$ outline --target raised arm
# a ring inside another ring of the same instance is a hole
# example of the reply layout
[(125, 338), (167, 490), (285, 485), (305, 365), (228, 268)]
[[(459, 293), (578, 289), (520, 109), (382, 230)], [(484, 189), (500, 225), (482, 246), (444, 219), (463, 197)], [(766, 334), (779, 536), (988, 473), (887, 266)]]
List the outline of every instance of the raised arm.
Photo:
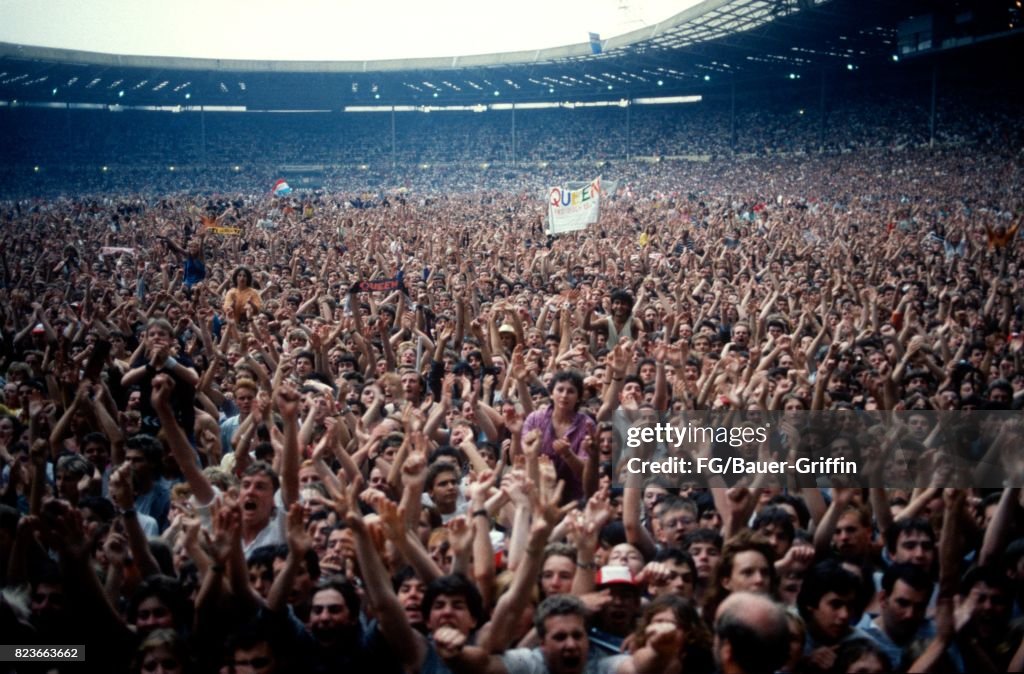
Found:
[(373, 542), (365, 522), (359, 512), (356, 499), (361, 485), (360, 479), (347, 487), (344, 501), (336, 499), (336, 505), (345, 518), (355, 538), (356, 554), (368, 597), (380, 624), (381, 632), (395, 651), (398, 658), (407, 671), (417, 671), (421, 668), (427, 653), (427, 645), (423, 637), (413, 629), (394, 591), (388, 574)]
[(602, 405), (597, 414), (597, 422), (609, 420), (619, 404), (619, 396), (624, 385), (624, 379), (633, 355), (633, 344), (627, 339), (619, 342), (613, 350), (611, 356), (611, 383), (605, 389)]
[(124, 463), (111, 476), (109, 482), (109, 493), (112, 501), (122, 511), (121, 518), (125, 531), (127, 542), (131, 550), (138, 572), (144, 577), (161, 572), (160, 568), (152, 553), (145, 534), (134, 510), (135, 495), (131, 483), (131, 477), (130, 464)]
[(1018, 502), (1021, 492), (1021, 488), (1004, 488), (997, 509), (990, 525), (986, 528), (979, 557), (979, 566), (988, 566), (996, 561), (1000, 553), (1004, 550), (1018, 512)]
[(605, 488), (593, 495), (589, 500), (583, 513), (574, 513), (570, 515), (576, 543), (576, 569), (572, 586), (572, 594), (579, 596), (594, 591), (597, 565), (595, 559), (599, 536), (602, 528), (611, 516), (608, 490)]
[(158, 374), (153, 381), (151, 402), (158, 416), (168, 445), (197, 502), (201, 505), (208, 505), (213, 502), (216, 492), (206, 476), (199, 467), (195, 452), (189, 443), (184, 431), (177, 423), (171, 403), (171, 394), (176, 384), (172, 378), (165, 374)]
[(498, 471), (487, 471), (477, 476), (469, 486), (470, 500), (470, 513), (474, 526), (474, 534), (472, 554), (473, 562), (472, 576), (481, 591), (485, 607), (490, 607), (494, 605), (495, 579), (495, 562), (493, 546), (490, 537), (491, 521), (487, 506), (488, 491), (492, 490)]
[(299, 467), (299, 453), (298, 420), (300, 397), (297, 391), (289, 383), (278, 389), (275, 396), (277, 406), (284, 423), (284, 447), (281, 465), (281, 495), (285, 507), (290, 508), (291, 504), (298, 501), (299, 489), (298, 473)]
[(312, 540), (303, 525), (304, 510), (301, 504), (295, 503), (290, 506), (287, 516), (287, 537), (288, 553), (284, 567), (274, 580), (267, 598), (267, 608), (273, 612), (279, 612), (287, 608), (287, 597), (293, 586), (294, 580), (298, 573), (301, 563), (312, 546)]
[(623, 520), (627, 541), (638, 548), (646, 559), (652, 559), (657, 549), (656, 542), (650, 533), (643, 525), (641, 521), (641, 486), (625, 486), (623, 493)]
[(850, 488), (833, 488), (833, 499), (814, 534), (814, 544), (817, 558), (825, 558), (831, 550), (832, 538), (839, 520), (843, 512), (852, 501), (853, 493)]
[(529, 604), (531, 592), (537, 583), (537, 578), (541, 568), (544, 548), (551, 532), (563, 515), (558, 506), (562, 489), (560, 485), (547, 499), (535, 492), (533, 520), (530, 526), (527, 542), (527, 553), (525, 561), (516, 571), (511, 586), (498, 602), (486, 633), (481, 640), (480, 647), (491, 653), (503, 653), (508, 647), (515, 623)]

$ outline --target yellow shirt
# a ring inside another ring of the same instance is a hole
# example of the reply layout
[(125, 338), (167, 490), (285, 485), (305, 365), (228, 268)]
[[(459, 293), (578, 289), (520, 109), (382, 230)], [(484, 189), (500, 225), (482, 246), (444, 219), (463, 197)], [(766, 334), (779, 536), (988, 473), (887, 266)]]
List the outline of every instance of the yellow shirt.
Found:
[(236, 320), (245, 320), (246, 316), (245, 310), (247, 305), (251, 302), (258, 310), (261, 305), (261, 299), (257, 291), (252, 288), (232, 288), (226, 294), (223, 305), (223, 309), (227, 316)]

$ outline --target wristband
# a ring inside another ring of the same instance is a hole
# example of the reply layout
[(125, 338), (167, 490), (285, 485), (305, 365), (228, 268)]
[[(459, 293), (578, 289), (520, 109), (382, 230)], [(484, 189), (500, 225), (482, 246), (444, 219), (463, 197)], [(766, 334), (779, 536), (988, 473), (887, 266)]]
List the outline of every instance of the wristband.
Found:
[(585, 563), (578, 560), (576, 562), (577, 567), (586, 570), (594, 570), (594, 571), (598, 570), (599, 566), (596, 562)]
[(490, 516), (488, 510), (484, 508), (485, 509), (479, 509), (472, 512), (471, 515), (474, 518), (480, 516), (490, 519)]

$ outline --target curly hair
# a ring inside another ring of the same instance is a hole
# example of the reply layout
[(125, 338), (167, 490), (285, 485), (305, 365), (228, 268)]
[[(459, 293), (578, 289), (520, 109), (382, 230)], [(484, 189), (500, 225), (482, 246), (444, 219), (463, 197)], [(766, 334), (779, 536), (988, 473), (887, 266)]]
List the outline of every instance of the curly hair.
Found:
[(685, 670), (690, 671), (711, 671), (713, 667), (712, 645), (713, 635), (707, 624), (701, 618), (697, 609), (691, 602), (676, 595), (668, 594), (657, 597), (645, 606), (640, 620), (633, 636), (633, 652), (646, 644), (646, 630), (657, 615), (668, 611), (672, 612), (676, 626), (682, 630), (684, 636), (681, 657), (685, 657)]

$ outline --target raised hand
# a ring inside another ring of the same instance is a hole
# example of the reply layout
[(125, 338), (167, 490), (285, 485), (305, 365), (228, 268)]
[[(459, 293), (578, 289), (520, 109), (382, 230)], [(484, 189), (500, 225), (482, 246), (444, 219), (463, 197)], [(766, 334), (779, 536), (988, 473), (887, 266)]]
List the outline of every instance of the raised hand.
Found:
[(531, 506), (535, 489), (535, 485), (529, 481), (524, 471), (517, 469), (508, 472), (502, 484), (502, 489), (516, 507), (527, 507)]
[(170, 355), (170, 346), (167, 340), (161, 338), (151, 339), (148, 349), (150, 360), (151, 367), (161, 367)]
[(298, 417), (300, 402), (300, 398), (299, 394), (294, 387), (288, 384), (283, 384), (275, 393), (275, 400), (278, 409), (282, 417), (286, 420), (294, 420)]
[(564, 506), (560, 506), (562, 499), (562, 494), (565, 489), (565, 482), (559, 479), (551, 489), (544, 493), (540, 491), (534, 491), (533, 506), (533, 518), (543, 518), (553, 527), (560, 522), (569, 511), (576, 507), (576, 503), (570, 503)]
[(513, 351), (509, 372), (514, 379), (518, 381), (525, 381), (528, 371), (526, 364), (523, 345), (518, 344)]
[(795, 567), (796, 569), (804, 568), (813, 562), (815, 555), (815, 551), (812, 545), (792, 545), (783, 557), (775, 563), (776, 569), (780, 574), (786, 572)]
[(112, 566), (123, 569), (129, 562), (131, 558), (127, 540), (124, 535), (118, 533), (112, 532), (108, 536), (103, 546), (103, 554), (106, 559)]
[(557, 456), (564, 458), (567, 454), (571, 454), (571, 444), (567, 438), (560, 438), (553, 441), (552, 446)]
[(506, 405), (503, 410), (504, 422), (505, 428), (512, 434), (521, 434), (523, 426), (524, 420), (523, 416), (521, 416), (513, 405)]
[(108, 486), (111, 499), (117, 507), (123, 510), (128, 510), (134, 508), (135, 496), (132, 485), (131, 476), (131, 465), (128, 463), (124, 463), (111, 474)]
[(635, 348), (635, 344), (628, 339), (625, 339), (618, 342), (611, 355), (611, 364), (614, 377), (623, 377), (632, 361)]
[(540, 486), (543, 491), (548, 492), (553, 488), (557, 479), (556, 469), (550, 457), (546, 455), (539, 455), (538, 461), (540, 476)]
[(471, 503), (480, 504), (482, 505), (486, 500), (495, 483), (498, 473), (496, 470), (487, 470), (473, 478), (469, 485), (469, 494)]
[(682, 629), (674, 623), (652, 623), (643, 631), (648, 645), (656, 651), (658, 655), (666, 657), (678, 656), (682, 652), (684, 635)]
[(587, 521), (592, 524), (599, 530), (611, 519), (612, 513), (609, 489), (605, 486), (592, 495), (585, 506), (584, 515)]
[(62, 555), (81, 560), (90, 554), (91, 547), (90, 542), (85, 535), (84, 520), (81, 511), (62, 500), (51, 500), (44, 505), (43, 519), (49, 525), (45, 538), (48, 539), (48, 544)]
[(462, 652), (467, 640), (467, 636), (454, 627), (443, 626), (437, 629), (433, 635), (433, 640), (438, 653), (442, 659), (447, 660), (455, 658)]
[(293, 503), (289, 509), (287, 516), (286, 527), (286, 536), (289, 549), (296, 558), (303, 559), (308, 551), (312, 548), (313, 542), (304, 525), (304, 510), (301, 504), (297, 503)]
[(541, 435), (540, 431), (537, 428), (527, 433), (522, 442), (522, 447), (524, 452), (528, 457), (537, 455), (540, 449)]
[(241, 534), (241, 509), (239, 503), (232, 499), (224, 498), (213, 520), (213, 535), (211, 541), (211, 555), (218, 564), (225, 565), (235, 544), (240, 542)]
[(449, 532), (449, 539), (452, 548), (456, 555), (463, 553), (468, 553), (473, 541), (474, 533), (474, 522), (465, 516), (459, 516), (449, 521), (446, 526)]
[(158, 413), (165, 412), (171, 412), (172, 405), (171, 400), (172, 394), (176, 385), (174, 379), (166, 374), (158, 374), (152, 381), (151, 403), (153, 407)]
[(405, 510), (389, 500), (385, 500), (379, 504), (378, 514), (386, 536), (393, 541), (398, 540), (405, 535)]
[(426, 477), (427, 460), (425, 454), (418, 451), (411, 452), (402, 466), (403, 481), (407, 484), (416, 485), (425, 483)]

